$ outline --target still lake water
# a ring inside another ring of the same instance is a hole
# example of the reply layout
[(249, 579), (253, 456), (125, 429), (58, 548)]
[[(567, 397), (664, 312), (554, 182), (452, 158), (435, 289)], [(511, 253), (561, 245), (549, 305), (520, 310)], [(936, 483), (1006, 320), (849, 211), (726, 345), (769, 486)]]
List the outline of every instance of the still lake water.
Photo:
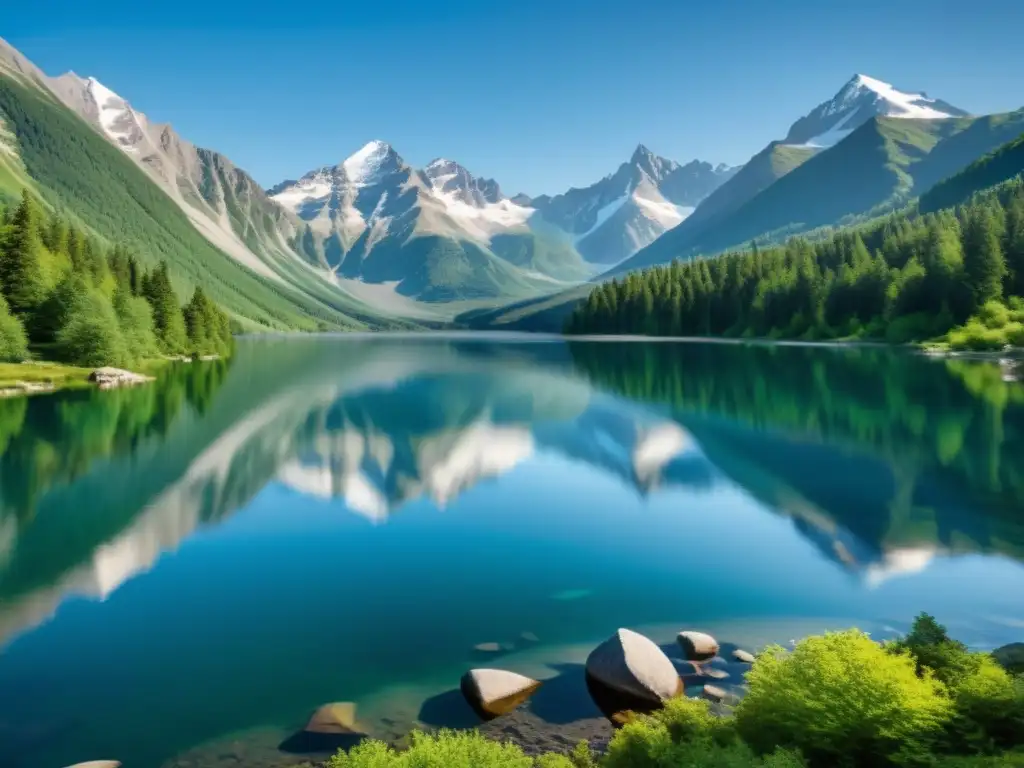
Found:
[[(390, 736), (430, 717), (430, 702), (452, 690), (469, 666), (500, 666), (550, 678), (619, 626), (640, 628), (664, 643), (680, 628), (706, 628), (741, 646), (786, 641), (797, 633), (855, 624), (880, 634), (902, 631), (918, 611), (931, 611), (966, 641), (982, 649), (1024, 638), (1024, 384), (1004, 382), (998, 365), (880, 350), (753, 345), (373, 336), (242, 340), (232, 361), (178, 366), (149, 388), (0, 401), (0, 761), (8, 768), (56, 768), (82, 759), (118, 758), (129, 768), (195, 764), (254, 733), (275, 741), (302, 726), (312, 709), (328, 701), (353, 700), (369, 733)], [(474, 645), (502, 643), (506, 656), (486, 660)]]

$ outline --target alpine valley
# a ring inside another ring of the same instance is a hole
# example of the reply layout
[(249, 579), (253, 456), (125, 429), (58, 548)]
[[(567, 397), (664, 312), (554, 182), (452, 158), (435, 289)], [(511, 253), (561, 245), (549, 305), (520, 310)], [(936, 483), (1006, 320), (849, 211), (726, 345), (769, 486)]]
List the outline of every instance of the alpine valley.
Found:
[(1024, 112), (977, 117), (945, 102), (859, 74), (740, 167), (695, 160), (682, 164), (658, 155), (642, 144), (616, 169), (590, 186), (537, 197), (508, 193), (495, 180), (476, 176), (456, 160), (439, 158), (417, 169), (385, 141), (374, 139), (339, 163), (316, 168), (266, 189), (220, 153), (195, 146), (166, 124), (154, 122), (106, 85), (71, 72), (51, 78), (0, 39), (0, 200), (10, 203), (26, 188), (50, 208), (104, 241), (132, 246), (150, 266), (166, 260), (174, 287), (184, 295), (200, 284), (245, 330), (354, 330), (456, 326), (513, 327), (539, 315), (559, 319), (597, 281), (634, 269), (712, 254), (753, 241), (772, 243), (790, 235), (850, 223), (899, 208), (1024, 131)]

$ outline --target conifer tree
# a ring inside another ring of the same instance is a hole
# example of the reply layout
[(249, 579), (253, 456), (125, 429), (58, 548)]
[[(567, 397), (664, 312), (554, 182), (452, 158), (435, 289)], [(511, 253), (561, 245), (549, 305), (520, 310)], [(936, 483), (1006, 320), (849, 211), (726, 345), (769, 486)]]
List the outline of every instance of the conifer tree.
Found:
[(71, 310), (67, 322), (58, 332), (56, 340), (59, 352), (63, 359), (85, 366), (110, 366), (125, 367), (132, 364), (133, 357), (122, 334), (118, 318), (111, 304), (101, 292), (91, 288), (80, 295)]
[(146, 276), (143, 285), (144, 296), (151, 305), (158, 344), (165, 354), (182, 354), (188, 350), (188, 338), (180, 305), (170, 280), (166, 262), (162, 262), (159, 266)]
[(979, 205), (974, 207), (968, 212), (963, 234), (964, 265), (966, 282), (971, 294), (971, 310), (974, 311), (983, 306), (987, 301), (997, 299), (1002, 295), (1002, 283), (1006, 273), (1006, 263), (1002, 251), (998, 229), (998, 223), (990, 210)]
[(11, 231), (8, 235), (6, 246), (0, 254), (0, 286), (10, 308), (14, 313), (31, 313), (45, 299), (46, 291), (43, 272), (44, 247), (39, 231), (40, 215), (35, 203), (26, 190), (23, 194), (21, 203), (14, 212)]

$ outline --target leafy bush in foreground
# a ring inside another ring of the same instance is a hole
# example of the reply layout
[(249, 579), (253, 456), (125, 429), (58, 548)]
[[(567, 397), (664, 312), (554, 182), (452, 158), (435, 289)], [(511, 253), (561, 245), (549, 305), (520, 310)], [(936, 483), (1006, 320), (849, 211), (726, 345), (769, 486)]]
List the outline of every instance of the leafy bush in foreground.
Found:
[[(328, 768), (533, 768), (535, 763), (533, 759), (525, 755), (519, 747), (509, 744), (502, 744), (488, 739), (476, 732), (442, 731), (436, 735), (429, 735), (417, 732), (413, 734), (411, 747), (405, 751), (399, 752), (380, 741), (367, 741), (355, 747), (347, 755), (341, 751), (328, 762)], [(556, 768), (556, 764), (549, 764), (544, 768)], [(567, 768), (571, 765), (566, 759), (564, 764)]]
[(414, 734), (410, 750), (398, 751), (379, 741), (370, 741), (332, 758), (325, 768), (872, 768), (876, 766), (919, 766), (923, 768), (1024, 768), (1024, 751), (1000, 752), (1024, 748), (1024, 677), (1011, 677), (989, 654), (973, 652), (948, 636), (945, 628), (932, 617), (922, 613), (907, 636), (882, 646), (857, 629), (805, 638), (790, 653), (776, 646), (760, 654), (747, 676), (749, 690), (733, 715), (718, 716), (705, 699), (672, 699), (657, 713), (635, 716), (615, 733), (604, 756), (595, 756), (584, 741), (569, 755), (526, 756), (518, 746), (493, 742), (477, 732), (442, 731), (436, 735)]
[(799, 749), (812, 765), (832, 766), (853, 765), (907, 765), (926, 764), (931, 750), (951, 716), (952, 705), (941, 684), (927, 672), (919, 677), (914, 661), (908, 653), (888, 652), (863, 632), (851, 630), (803, 639), (790, 654), (776, 647), (761, 655), (748, 675), (749, 691), (736, 710), (737, 728), (743, 739), (758, 753), (768, 753), (777, 746)]

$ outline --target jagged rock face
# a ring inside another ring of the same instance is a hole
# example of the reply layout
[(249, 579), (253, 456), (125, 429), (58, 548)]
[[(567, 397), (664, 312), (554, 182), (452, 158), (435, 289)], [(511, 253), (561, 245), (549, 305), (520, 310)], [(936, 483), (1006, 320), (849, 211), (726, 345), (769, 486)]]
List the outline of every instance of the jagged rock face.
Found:
[(253, 270), (276, 281), (282, 278), (269, 264), (277, 260), (300, 259), (315, 262), (317, 257), (315, 248), (302, 249), (291, 244), (300, 241), (304, 226), (300, 220), (270, 200), (259, 184), (220, 153), (196, 147), (182, 138), (169, 125), (150, 122), (146, 115), (134, 109), (127, 101), (94, 78), (84, 78), (70, 72), (49, 80), (49, 87), (65, 104), (94, 126), (133, 160), (176, 202), (202, 234), (215, 245)]

